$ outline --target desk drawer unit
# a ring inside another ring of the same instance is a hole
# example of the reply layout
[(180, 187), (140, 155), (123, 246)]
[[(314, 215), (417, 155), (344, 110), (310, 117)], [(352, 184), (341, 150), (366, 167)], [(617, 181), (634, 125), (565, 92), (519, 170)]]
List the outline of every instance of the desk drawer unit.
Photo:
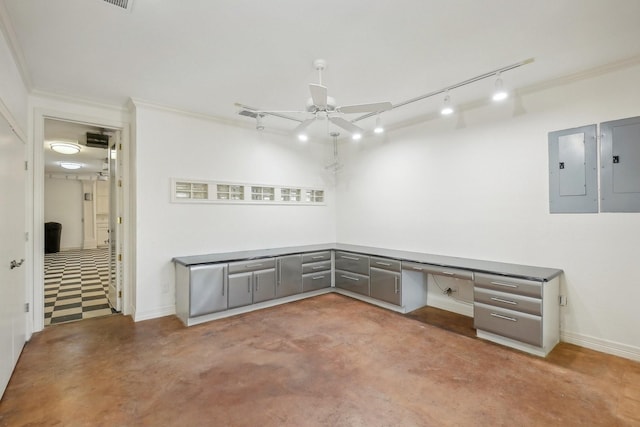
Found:
[(361, 294), (366, 296), (370, 296), (369, 285), (369, 278), (368, 276), (346, 271), (336, 270), (335, 273), (335, 287)]
[(331, 271), (323, 271), (325, 272), (317, 273), (306, 274), (302, 276), (303, 286), (303, 292), (307, 292), (320, 289), (327, 288), (331, 286)]
[(315, 273), (324, 271), (331, 270), (331, 261), (330, 260), (326, 261), (323, 261), (305, 264), (303, 264), (302, 269), (302, 274)]
[(341, 270), (364, 275), (369, 275), (369, 256), (348, 252), (336, 251), (335, 256), (335, 266), (336, 270)]
[(370, 267), (375, 268), (382, 269), (395, 272), (401, 272), (401, 261), (386, 258), (374, 257), (370, 257)]
[(476, 302), (474, 304), (474, 328), (483, 330), (536, 346), (542, 346), (542, 321), (541, 317), (517, 311), (505, 309), (498, 307)]
[(320, 252), (306, 253), (302, 255), (302, 260), (303, 264), (309, 263), (313, 263), (321, 261), (330, 261), (331, 259), (331, 251), (324, 251)]
[(495, 290), (503, 292), (538, 298), (542, 298), (542, 283), (535, 281), (489, 274), (481, 273), (475, 273), (474, 282), (477, 287)]
[(511, 310), (519, 311), (530, 314), (540, 316), (542, 315), (542, 300), (537, 298), (528, 297), (520, 295), (501, 292), (483, 288), (475, 287), (474, 292), (474, 301), (485, 304), (499, 307)]

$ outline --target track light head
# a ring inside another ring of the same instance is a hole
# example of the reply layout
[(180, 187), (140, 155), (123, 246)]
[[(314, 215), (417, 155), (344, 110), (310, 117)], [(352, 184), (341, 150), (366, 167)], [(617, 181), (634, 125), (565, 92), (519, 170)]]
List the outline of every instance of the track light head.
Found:
[(492, 96), (493, 101), (501, 101), (507, 98), (508, 97), (508, 93), (505, 89), (503, 83), (500, 73), (496, 74), (495, 88), (494, 92)]
[(442, 115), (449, 115), (453, 113), (454, 112), (454, 108), (451, 104), (450, 97), (447, 90), (446, 90), (446, 94), (443, 103), (443, 105), (440, 111)]
[(297, 136), (299, 141), (302, 142), (307, 142), (308, 140), (308, 135), (305, 133), (299, 133)]
[(381, 121), (380, 115), (378, 113), (376, 120), (376, 124), (374, 129), (374, 133), (379, 134), (383, 133), (384, 132), (384, 128)]

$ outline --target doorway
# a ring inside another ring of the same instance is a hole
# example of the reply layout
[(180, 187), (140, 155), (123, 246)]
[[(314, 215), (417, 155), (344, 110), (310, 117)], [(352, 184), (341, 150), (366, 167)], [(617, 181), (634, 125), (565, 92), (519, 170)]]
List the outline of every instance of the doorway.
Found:
[(108, 315), (121, 311), (121, 277), (116, 257), (118, 242), (118, 216), (120, 200), (118, 186), (118, 161), (117, 150), (120, 143), (120, 130), (50, 118), (44, 118), (44, 234), (44, 326)]

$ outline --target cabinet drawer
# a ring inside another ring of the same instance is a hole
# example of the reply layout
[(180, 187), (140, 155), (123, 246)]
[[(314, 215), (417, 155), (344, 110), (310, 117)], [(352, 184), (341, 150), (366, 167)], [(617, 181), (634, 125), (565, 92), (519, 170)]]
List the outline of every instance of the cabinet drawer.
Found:
[(347, 290), (369, 296), (369, 277), (367, 276), (352, 273), (352, 272), (343, 271), (335, 270), (335, 287)]
[(302, 262), (304, 263), (308, 263), (329, 260), (331, 260), (331, 252), (329, 251), (325, 251), (321, 252), (307, 253), (302, 255)]
[(251, 260), (229, 263), (229, 270), (228, 270), (230, 274), (237, 273), (262, 270), (268, 269), (275, 268), (275, 258), (266, 258), (262, 259)]
[(335, 255), (335, 268), (337, 269), (364, 275), (369, 275), (369, 258), (368, 256), (355, 253), (343, 252), (337, 251)]
[(446, 267), (427, 264), (423, 264), (423, 272), (435, 275), (439, 275), (447, 277), (451, 277), (466, 280), (473, 280), (473, 273), (472, 271)]
[(523, 312), (535, 315), (542, 315), (542, 303), (541, 299), (524, 296), (476, 287), (474, 287), (474, 301), (490, 305), (504, 308), (516, 311)]
[(331, 262), (330, 260), (328, 261), (324, 261), (312, 263), (303, 264), (302, 269), (302, 273), (304, 274), (324, 271), (327, 270), (331, 270)]
[(542, 298), (542, 283), (534, 281), (496, 275), (481, 273), (475, 273), (475, 277), (474, 282), (477, 287), (485, 288), (537, 298)]
[(386, 258), (374, 257), (370, 257), (370, 267), (373, 267), (386, 270), (397, 272), (401, 271), (401, 262), (397, 260), (394, 260)]
[(303, 287), (303, 292), (306, 292), (319, 289), (331, 287), (331, 271), (326, 271), (328, 272), (307, 274), (302, 277)]
[(519, 341), (537, 346), (542, 346), (542, 324), (541, 317), (506, 309), (491, 306), (476, 302), (474, 305), (474, 326), (475, 328)]

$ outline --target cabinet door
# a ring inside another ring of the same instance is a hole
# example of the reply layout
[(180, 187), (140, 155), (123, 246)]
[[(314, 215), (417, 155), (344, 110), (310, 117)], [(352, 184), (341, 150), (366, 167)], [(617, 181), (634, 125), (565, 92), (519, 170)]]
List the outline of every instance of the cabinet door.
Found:
[(372, 267), (370, 270), (370, 296), (376, 299), (397, 305), (401, 305), (401, 274), (399, 273), (389, 271)]
[(276, 278), (275, 269), (270, 269), (268, 270), (260, 271), (253, 273), (253, 303), (270, 300), (275, 298), (276, 282)]
[(190, 275), (189, 282), (190, 286), (189, 295), (189, 315), (192, 317), (211, 313), (227, 309), (227, 292), (226, 287), (227, 283), (226, 264), (201, 265), (191, 266), (189, 271)]
[(253, 273), (249, 272), (241, 273), (228, 276), (228, 307), (231, 308), (252, 304), (252, 279)]
[(283, 297), (300, 293), (302, 290), (302, 255), (290, 255), (292, 256), (279, 257), (277, 261), (278, 269), (278, 277), (276, 291), (276, 297)]

